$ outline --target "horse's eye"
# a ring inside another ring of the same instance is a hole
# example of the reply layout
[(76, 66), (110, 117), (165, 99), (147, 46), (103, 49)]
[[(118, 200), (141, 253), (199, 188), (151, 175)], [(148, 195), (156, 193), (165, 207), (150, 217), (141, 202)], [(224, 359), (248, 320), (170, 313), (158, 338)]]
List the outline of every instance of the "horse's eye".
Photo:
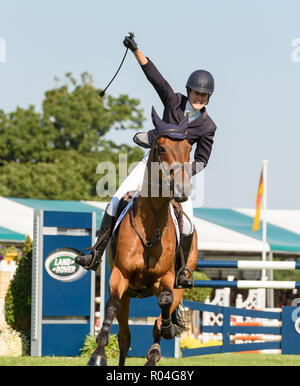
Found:
[(163, 146), (159, 146), (159, 153), (165, 153), (166, 151), (164, 147)]

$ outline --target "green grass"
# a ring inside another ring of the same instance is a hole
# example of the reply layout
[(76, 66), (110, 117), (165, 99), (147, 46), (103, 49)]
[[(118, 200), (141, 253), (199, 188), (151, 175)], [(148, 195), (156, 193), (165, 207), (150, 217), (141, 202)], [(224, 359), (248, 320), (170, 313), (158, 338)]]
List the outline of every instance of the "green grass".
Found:
[[(300, 366), (300, 356), (292, 355), (262, 354), (218, 354), (214, 355), (209, 355), (194, 357), (176, 359), (170, 358), (163, 358), (159, 363), (160, 366)], [(79, 357), (35, 357), (25, 356), (20, 358), (4, 357), (0, 357), (0, 366), (86, 366), (87, 360)], [(143, 358), (127, 358), (126, 363), (127, 366), (143, 366), (146, 360)], [(107, 361), (109, 366), (118, 366), (118, 359), (111, 359)]]

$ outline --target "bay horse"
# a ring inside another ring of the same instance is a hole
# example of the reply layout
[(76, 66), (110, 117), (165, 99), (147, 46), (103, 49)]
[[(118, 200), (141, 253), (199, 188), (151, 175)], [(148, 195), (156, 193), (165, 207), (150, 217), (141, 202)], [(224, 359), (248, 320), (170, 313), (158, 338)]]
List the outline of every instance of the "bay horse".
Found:
[[(171, 316), (183, 298), (184, 289), (175, 289), (175, 258), (177, 242), (175, 228), (170, 212), (169, 206), (172, 198), (179, 202), (186, 201), (191, 192), (190, 175), (186, 167), (189, 163), (191, 146), (186, 138), (187, 118), (180, 122), (178, 126), (167, 124), (160, 119), (153, 108), (152, 113), (152, 119), (157, 131), (157, 135), (152, 145), (146, 168), (142, 192), (136, 199), (120, 224), (115, 242), (115, 255), (111, 267), (111, 274), (109, 282), (109, 298), (105, 307), (105, 315), (102, 327), (97, 337), (97, 347), (88, 362), (88, 366), (107, 366), (105, 347), (108, 343), (110, 331), (114, 317), (118, 319), (119, 327), (118, 339), (120, 352), (119, 365), (124, 366), (131, 339), (128, 323), (130, 298), (135, 291), (139, 293), (139, 297), (157, 296), (161, 314), (154, 323), (153, 332), (154, 342), (147, 354), (147, 361), (145, 366), (155, 366), (161, 357), (160, 339), (174, 339), (176, 331), (176, 327), (172, 322)], [(194, 229), (193, 242), (186, 265), (192, 273), (197, 263), (197, 234)], [(150, 195), (154, 185), (153, 181), (155, 173), (159, 173), (158, 180), (159, 191), (156, 198)], [(161, 194), (166, 190), (166, 183), (170, 189), (168, 194)], [(153, 165), (157, 165), (156, 172), (153, 172)]]

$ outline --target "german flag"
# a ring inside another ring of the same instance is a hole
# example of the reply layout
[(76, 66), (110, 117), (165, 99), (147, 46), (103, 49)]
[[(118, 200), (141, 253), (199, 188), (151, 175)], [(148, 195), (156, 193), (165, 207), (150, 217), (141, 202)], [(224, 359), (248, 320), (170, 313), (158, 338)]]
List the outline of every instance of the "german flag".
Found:
[(261, 173), (259, 185), (257, 194), (256, 203), (256, 214), (254, 219), (252, 231), (256, 231), (260, 229), (260, 213), (262, 201), (263, 191), (263, 170)]

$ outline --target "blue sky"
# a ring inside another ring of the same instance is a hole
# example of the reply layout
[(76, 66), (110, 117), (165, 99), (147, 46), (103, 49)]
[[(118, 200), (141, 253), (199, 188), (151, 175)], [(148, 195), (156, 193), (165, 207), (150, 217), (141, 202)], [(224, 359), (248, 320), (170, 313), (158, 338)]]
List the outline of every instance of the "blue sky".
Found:
[[(149, 2), (138, 0), (125, 1), (77, 0), (3, 0), (0, 6), (0, 38), (6, 41), (6, 63), (0, 63), (0, 108), (8, 112), (14, 110), (16, 106), (27, 107), (30, 103), (40, 107), (45, 91), (55, 86), (54, 76), (63, 79), (65, 73), (71, 71), (77, 79), (86, 70), (93, 76), (95, 87), (104, 88), (118, 67), (124, 53), (123, 38), (130, 31), (134, 31), (140, 48), (156, 65), (175, 90), (184, 93), (187, 76), (197, 68), (208, 69), (215, 77), (216, 89), (207, 110), (218, 127), (211, 158), (205, 172), (205, 206), (216, 207), (254, 207), (262, 160), (269, 159), (268, 206), (272, 208), (300, 209), (300, 183), (299, 173), (300, 157), (299, 147), (300, 141), (300, 62), (292, 61), (292, 54), (298, 47), (292, 47), (293, 40), (300, 37), (300, 2), (296, 0), (279, 1), (263, 0), (209, 0), (153, 0)], [(130, 52), (121, 71), (107, 92), (115, 96), (124, 93), (140, 99), (147, 120), (143, 129), (151, 129), (150, 114), (152, 104), (160, 114), (163, 106)], [(111, 132), (110, 137), (119, 142), (131, 143), (133, 132)]]

